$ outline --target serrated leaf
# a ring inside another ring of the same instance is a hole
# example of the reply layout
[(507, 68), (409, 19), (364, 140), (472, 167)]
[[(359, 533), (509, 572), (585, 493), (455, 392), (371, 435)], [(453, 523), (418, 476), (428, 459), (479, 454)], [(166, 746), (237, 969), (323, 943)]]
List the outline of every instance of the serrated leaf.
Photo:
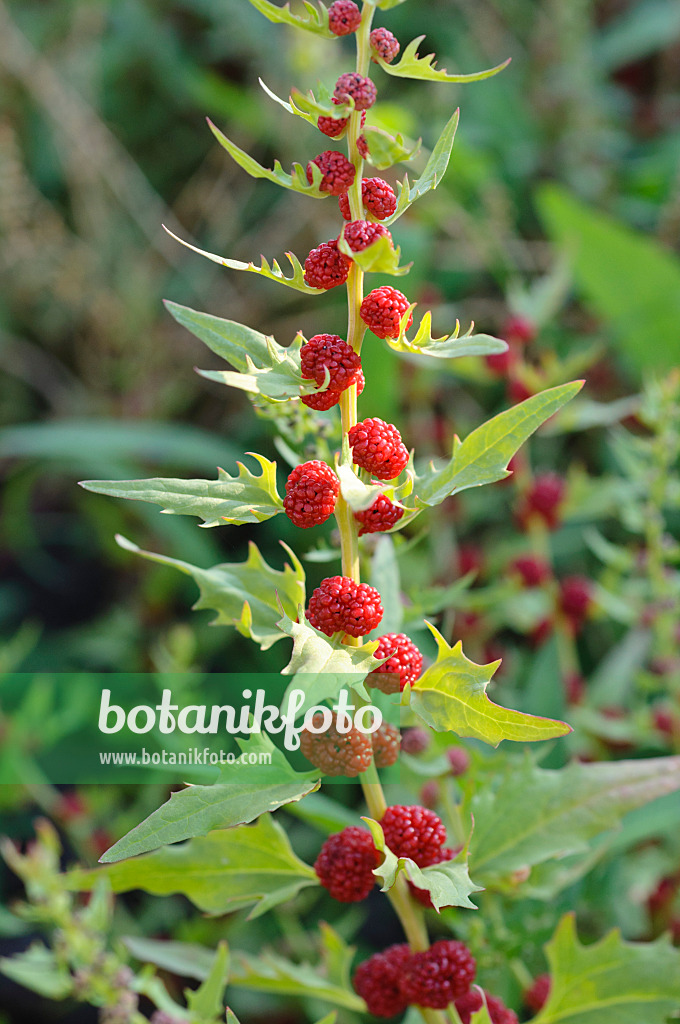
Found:
[(410, 708), (421, 720), (438, 732), (455, 732), (458, 736), (479, 739), (495, 747), (504, 739), (519, 742), (533, 742), (562, 736), (571, 731), (567, 724), (507, 709), (493, 703), (486, 694), (486, 688), (501, 661), (479, 666), (464, 656), (461, 641), (452, 648), (433, 625), (426, 623), (435, 638), (438, 648), (437, 659), (410, 688)]
[[(318, 788), (319, 784), (313, 773), (300, 773), (294, 770), (285, 756), (264, 733), (255, 733), (247, 740), (236, 740), (243, 753), (258, 755), (257, 767), (238, 760), (225, 771), (224, 780), (211, 786), (197, 785), (172, 793), (169, 800), (112, 846), (100, 859), (100, 863), (108, 864), (155, 850), (166, 845), (204, 835), (216, 829), (227, 829), (251, 822), (263, 814), (291, 802), (297, 801)], [(262, 763), (258, 757), (269, 754), (269, 764)]]
[(296, 718), (302, 717), (307, 709), (336, 696), (345, 686), (351, 686), (365, 697), (367, 696), (362, 684), (368, 673), (376, 669), (384, 659), (375, 659), (373, 655), (378, 645), (378, 641), (370, 641), (358, 647), (343, 644), (315, 629), (306, 618), (303, 605), (298, 608), (298, 621), (294, 621), (285, 613), (278, 624), (281, 634), (293, 638), (293, 650), (289, 664), (282, 670), (282, 674), (294, 676), (282, 700), (285, 705), (293, 689), (302, 689), (305, 694), (305, 701), (297, 710)]
[(288, 349), (284, 349), (269, 338), (269, 358), (265, 365), (257, 366), (250, 357), (246, 355), (247, 372), (217, 371), (197, 370), (202, 377), (260, 396), (272, 402), (284, 402), (302, 395), (321, 392), (327, 389), (330, 374), (327, 369), (324, 385), (320, 387), (315, 382), (303, 378), (300, 371), (300, 361), (301, 335)]
[[(554, 858), (565, 858), (577, 852), (589, 856), (589, 840), (618, 825), (623, 815), (664, 795), (680, 789), (680, 757), (636, 760), (589, 764), (574, 763), (558, 770), (541, 769), (527, 757), (520, 762), (512, 761), (493, 787), (477, 791), (471, 798), (468, 809), (474, 817), (475, 826), (470, 842), (470, 863), (474, 874), (489, 887), (516, 871), (539, 864)], [(513, 815), (507, 815), (507, 807), (513, 807)]]
[(356, 1011), (363, 1011), (364, 1001), (349, 988), (342, 987), (325, 978), (319, 966), (307, 963), (295, 964), (277, 955), (266, 953), (260, 956), (253, 956), (245, 954), (234, 955), (234, 964), (230, 981), (232, 985), (260, 991), (296, 996), (318, 1000)]
[(460, 335), (460, 322), (456, 320), (456, 327), (453, 333), (435, 338), (431, 332), (431, 311), (425, 313), (414, 337), (410, 340), (406, 334), (406, 326), (415, 303), (406, 312), (402, 318), (399, 337), (384, 339), (390, 348), (401, 353), (448, 359), (505, 352), (508, 348), (507, 341), (483, 334), (473, 335), (474, 321), (465, 334)]
[(170, 566), (192, 577), (199, 587), (200, 597), (193, 607), (194, 610), (212, 609), (219, 613), (213, 624), (234, 626), (240, 634), (257, 642), (262, 650), (266, 650), (283, 637), (277, 626), (282, 607), (293, 613), (305, 599), (305, 572), (297, 557), (286, 545), (282, 545), (291, 558), (292, 566), (285, 563), (282, 572), (269, 566), (254, 543), (250, 541), (247, 561), (240, 563), (221, 563), (209, 569), (202, 569), (189, 563), (143, 550), (123, 537), (117, 535), (116, 539), (120, 546), (151, 561)]
[(418, 53), (418, 46), (425, 39), (425, 35), (421, 35), (410, 42), (403, 52), (398, 62), (390, 64), (380, 58), (375, 58), (385, 72), (395, 77), (403, 77), (424, 80), (455, 83), (463, 83), (483, 80), (492, 77), (509, 65), (510, 59), (495, 67), (480, 72), (469, 74), (448, 74), (445, 69), (437, 69), (433, 52), (421, 58)]
[(164, 226), (166, 233), (176, 241), (192, 251), (220, 265), (233, 269), (254, 273), (303, 293), (313, 295), (322, 294), (323, 290), (310, 287), (304, 280), (304, 269), (295, 255), (291, 252), (285, 253), (293, 271), (292, 277), (286, 277), (276, 259), (271, 263), (261, 254), (259, 266), (252, 262), (245, 262), (226, 258), (199, 248), (181, 238)]
[(363, 270), (367, 272), (381, 273), (396, 276), (403, 276), (409, 272), (412, 265), (399, 266), (401, 251), (399, 247), (394, 247), (391, 237), (382, 235), (360, 252), (353, 252), (344, 239), (344, 226), (338, 241), (338, 248)]
[(618, 931), (612, 931), (598, 942), (583, 946), (578, 939), (574, 915), (570, 913), (563, 918), (546, 949), (550, 970), (551, 986), (547, 1002), (531, 1024), (641, 1024), (665, 1024), (670, 1015), (677, 1014), (680, 1007), (680, 950), (672, 948), (667, 936), (646, 944), (625, 942)]
[(272, 907), (293, 897), (304, 887), (319, 883), (315, 872), (294, 854), (284, 830), (269, 814), (263, 814), (254, 825), (244, 825), (212, 832), (181, 845), (169, 847), (92, 871), (76, 870), (67, 873), (66, 882), (71, 891), (89, 890), (99, 879), (106, 878), (113, 892), (119, 893), (137, 889), (160, 896), (181, 893), (207, 914), (222, 915), (255, 903), (249, 918), (260, 916)]
[(474, 910), (479, 909), (469, 899), (471, 893), (483, 891), (470, 880), (466, 860), (456, 860), (444, 862), (422, 869), (411, 859), (406, 857), (397, 857), (386, 845), (382, 828), (379, 823), (369, 818), (363, 818), (370, 830), (376, 847), (383, 855), (383, 862), (373, 870), (374, 875), (383, 883), (382, 892), (392, 889), (401, 871), (414, 885), (429, 892), (433, 907), (438, 911), (443, 907), (459, 906)]
[(202, 526), (207, 528), (226, 524), (233, 525), (262, 522), (283, 511), (283, 504), (276, 487), (276, 463), (254, 453), (247, 453), (257, 460), (262, 469), (260, 476), (253, 473), (242, 463), (238, 463), (238, 476), (232, 476), (219, 468), (217, 480), (186, 480), (167, 478), (153, 478), (145, 480), (117, 481), (84, 481), (79, 484), (87, 490), (116, 497), (145, 501), (161, 505), (163, 513), (179, 515), (193, 515), (203, 520)]
[(576, 395), (583, 385), (583, 381), (575, 381), (540, 393), (501, 413), (475, 430), (462, 442), (455, 438), (453, 457), (443, 468), (438, 468), (432, 463), (423, 475), (416, 479), (416, 491), (418, 502), (428, 506), (437, 505), (446, 498), (468, 488), (495, 482), (507, 476), (507, 465), (524, 442), (563, 405)]
[(315, 7), (312, 3), (303, 0), (307, 12), (306, 15), (296, 15), (291, 12), (289, 2), (280, 8), (269, 0), (248, 0), (252, 5), (271, 22), (286, 24), (309, 31), (330, 39), (338, 38), (335, 34), (331, 32), (328, 23), (328, 11), (321, 2)]
[(233, 143), (208, 119), (209, 126), (213, 134), (222, 147), (229, 153), (236, 163), (252, 177), (266, 179), (285, 188), (301, 193), (310, 197), (322, 199), (327, 198), (330, 193), (320, 191), (318, 186), (323, 176), (321, 171), (316, 164), (312, 163), (311, 167), (313, 178), (312, 185), (308, 182), (306, 171), (299, 163), (293, 163), (292, 174), (285, 172), (277, 159), (273, 169), (265, 168), (252, 157)]
[(370, 126), (365, 128), (363, 134), (368, 147), (368, 162), (378, 169), (387, 169), (400, 162), (409, 162), (415, 158), (420, 151), (422, 139), (418, 140), (412, 144), (406, 142), (404, 136), (400, 133), (394, 136), (382, 129)]
[(63, 1000), (73, 993), (73, 979), (67, 967), (59, 965), (53, 952), (40, 943), (33, 943), (28, 949), (11, 957), (0, 957), (0, 972), (13, 981), (51, 1000)]
[(435, 189), (442, 179), (447, 169), (459, 121), (459, 109), (457, 109), (447, 123), (434, 148), (428, 160), (422, 175), (411, 186), (407, 174), (397, 187), (399, 193), (397, 206), (394, 214), (382, 222), (387, 226), (391, 225), (416, 201), (429, 191)]
[(223, 1015), (223, 999), (228, 977), (229, 965), (229, 955), (227, 943), (222, 940), (218, 945), (210, 971), (207, 977), (197, 990), (186, 989), (184, 993), (189, 1011), (202, 1021), (215, 1021)]

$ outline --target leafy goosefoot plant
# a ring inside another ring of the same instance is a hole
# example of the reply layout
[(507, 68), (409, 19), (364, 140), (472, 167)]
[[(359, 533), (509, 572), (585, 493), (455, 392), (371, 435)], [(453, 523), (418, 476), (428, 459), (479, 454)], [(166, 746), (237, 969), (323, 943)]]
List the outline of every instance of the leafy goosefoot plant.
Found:
[[(435, 663), (415, 678), (401, 678), (399, 647), (387, 650), (364, 637), (382, 618), (381, 594), (361, 582), (363, 515), (381, 504), (372, 524), (381, 532), (399, 533), (419, 515), (461, 491), (505, 478), (510, 460), (525, 441), (581, 389), (580, 381), (553, 387), (494, 417), (454, 445), (450, 460), (415, 468), (395, 426), (373, 419), (356, 422), (360, 369), (348, 358), (322, 360), (306, 373), (313, 350), (300, 334), (288, 348), (246, 326), (168, 302), (169, 312), (234, 369), (203, 374), (249, 394), (255, 404), (285, 413), (285, 403), (301, 403), (311, 433), (320, 421), (317, 412), (339, 406), (342, 438), (339, 452), (293, 468), (283, 498), (277, 488), (275, 463), (255, 454), (259, 473), (240, 464), (237, 477), (220, 470), (216, 480), (87, 481), (83, 486), (96, 492), (158, 503), (166, 513), (197, 516), (204, 526), (254, 524), (285, 513), (305, 527), (324, 521), (331, 508), (339, 529), (341, 574), (327, 579), (313, 595), (305, 613), (305, 573), (295, 554), (282, 572), (269, 567), (253, 544), (247, 562), (204, 569), (140, 550), (120, 537), (123, 547), (192, 575), (201, 590), (199, 604), (265, 648), (290, 636), (294, 653), (283, 672), (307, 680), (309, 705), (335, 698), (343, 686), (353, 683), (360, 703), (365, 679), (392, 659), (403, 704), (423, 726), (496, 745), (505, 739), (523, 742), (559, 737), (569, 730), (567, 724), (498, 707), (485, 692), (498, 663), (477, 665), (429, 624), (439, 649)], [(466, 952), (463, 979), (447, 976), (439, 942), (430, 946), (423, 905), (475, 909), (470, 897), (482, 888), (468, 875), (468, 860), (479, 865), (479, 881), (500, 892), (529, 878), (532, 867), (569, 853), (573, 879), (588, 869), (587, 840), (612, 824), (612, 812), (628, 810), (680, 786), (680, 766), (670, 758), (661, 763), (631, 762), (623, 788), (596, 766), (579, 766), (577, 772), (544, 772), (527, 762), (527, 791), (551, 804), (550, 828), (522, 807), (522, 793), (502, 813), (526, 818), (527, 829), (503, 838), (491, 780), (461, 810), (464, 834), (458, 854), (443, 845), (446, 833), (440, 818), (417, 806), (388, 808), (374, 762), (360, 773), (377, 867), (368, 866), (395, 907), (410, 947), (403, 952), (407, 987), (393, 977), (392, 1013), (415, 1003), (428, 1024), (443, 1021), (442, 1008), (454, 1023), (465, 1013), (476, 1024), (517, 1020), (491, 996), (473, 994), (474, 961)], [(505, 65), (473, 75), (448, 74), (417, 53), (422, 37), (407, 44), (400, 59), (384, 31), (371, 49), (374, 8), (389, 9), (401, 0), (366, 1), (356, 19), (357, 64), (332, 93), (294, 94), (282, 106), (334, 138), (345, 137), (348, 156), (326, 149), (306, 167), (265, 169), (211, 125), (219, 144), (250, 174), (319, 200), (339, 195), (350, 222), (303, 261), (288, 253), (293, 277), (286, 277), (277, 262), (246, 263), (203, 254), (232, 269), (254, 272), (312, 296), (345, 284), (348, 302), (348, 338), (339, 340), (359, 359), (367, 327), (393, 351), (440, 359), (504, 352), (505, 342), (470, 331), (433, 338), (429, 312), (409, 339), (414, 307), (400, 291), (384, 286), (364, 295), (365, 274), (378, 272), (399, 276), (407, 273), (387, 228), (441, 180), (448, 164), (459, 116), (454, 112), (420, 176), (412, 185), (406, 175), (391, 203), (388, 186), (377, 186), (388, 206), (372, 205), (363, 188), (364, 159), (381, 169), (410, 155), (401, 137), (378, 132), (363, 122), (376, 94), (368, 75), (371, 57), (390, 76), (460, 83), (487, 78)], [(72, 889), (91, 888), (103, 875), (116, 892), (140, 887), (154, 893), (184, 892), (199, 908), (217, 913), (252, 904), (260, 914), (322, 878), (294, 855), (282, 830), (265, 813), (303, 801), (321, 784), (320, 770), (299, 773), (265, 736), (252, 736), (243, 749), (271, 753), (271, 767), (256, 783), (233, 769), (213, 785), (184, 788), (108, 850), (99, 873), (72, 872), (62, 883)], [(365, 1005), (349, 984), (350, 950), (326, 928), (323, 935), (329, 972), (321, 985), (311, 969), (272, 957), (244, 959), (231, 973), (233, 984), (303, 995), (355, 1010)], [(563, 924), (551, 947), (552, 990), (539, 1019), (613, 1024), (608, 986), (592, 987), (572, 932)], [(131, 941), (130, 950), (141, 959), (187, 973), (187, 965), (205, 983), (183, 1009), (149, 986), (139, 987), (174, 1019), (209, 1024), (221, 1017), (226, 966), (221, 952), (212, 964), (192, 946), (185, 958), (177, 945)], [(628, 946), (610, 938), (598, 948), (614, 967), (617, 1008), (646, 1004), (649, 1021), (660, 1020), (680, 994), (670, 968), (652, 986), (645, 971), (652, 947)], [(305, 3), (304, 15), (263, 0), (250, 0), (267, 18), (333, 39), (332, 25), (353, 23), (345, 0), (342, 21), (320, 4)], [(369, 1010), (388, 1005), (369, 1001), (376, 992), (385, 993), (390, 957), (364, 972)], [(32, 964), (17, 958), (3, 969), (24, 979)], [(432, 964), (444, 973), (435, 992), (423, 980)], [(416, 828), (416, 841), (404, 842), (400, 821)], [(53, 994), (72, 994), (68, 971)], [(677, 957), (666, 947), (658, 954), (677, 965)], [(314, 359), (323, 347), (315, 335)], [(351, 874), (342, 892), (353, 892)], [(365, 877), (354, 892), (367, 892)]]

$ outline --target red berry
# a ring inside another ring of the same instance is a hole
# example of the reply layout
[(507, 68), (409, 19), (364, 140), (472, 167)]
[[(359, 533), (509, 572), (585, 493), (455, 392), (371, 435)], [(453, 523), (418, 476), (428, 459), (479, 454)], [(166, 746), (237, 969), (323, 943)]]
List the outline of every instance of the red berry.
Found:
[(462, 747), (452, 747), (447, 750), (446, 755), (449, 762), (451, 774), (456, 777), (465, 773), (468, 769), (470, 765), (470, 754)]
[(361, 22), (361, 13), (357, 5), (351, 0), (336, 0), (328, 9), (329, 21), (329, 29), (337, 36), (341, 36), (348, 35), (355, 32)]
[(354, 252), (361, 252), (377, 240), (381, 236), (387, 237), (391, 241), (391, 236), (389, 231), (381, 224), (363, 220), (358, 220), (350, 223), (345, 226), (343, 230), (343, 236), (350, 249)]
[(331, 138), (338, 138), (342, 136), (349, 122), (349, 118), (334, 118), (331, 116), (318, 116), (317, 126), (323, 134)]
[(311, 624), (320, 631), (331, 637), (336, 632), (341, 631), (355, 637), (361, 637), (369, 633), (378, 626), (382, 618), (383, 611), (378, 591), (366, 584), (358, 584), (349, 577), (335, 576), (322, 581), (321, 585), (315, 589), (310, 599), (307, 616)]
[(525, 401), (534, 395), (535, 391), (531, 389), (527, 383), (518, 377), (512, 377), (507, 383), (506, 389), (508, 397), (513, 404), (519, 404)]
[(377, 92), (376, 86), (370, 78), (361, 75), (357, 72), (349, 72), (340, 76), (336, 83), (333, 96), (338, 103), (343, 104), (353, 100), (355, 109), (361, 111), (368, 109), (375, 103)]
[[(309, 395), (302, 396), (301, 401), (310, 408), (320, 411), (326, 411), (339, 403), (342, 393), (330, 389)], [(357, 396), (362, 395), (365, 385), (365, 379), (362, 371), (359, 369), (355, 383), (357, 388)]]
[(395, 855), (411, 858), (420, 867), (425, 867), (438, 862), (441, 856), (441, 848), (446, 838), (446, 832), (442, 821), (432, 810), (419, 806), (394, 805), (387, 808), (380, 823), (383, 829), (386, 844)]
[(513, 361), (513, 354), (509, 349), (503, 352), (493, 353), (489, 355), (485, 356), (485, 363), (492, 374), (497, 377), (506, 377), (509, 371)]
[(579, 575), (572, 575), (560, 581), (559, 602), (562, 613), (566, 616), (574, 630), (580, 629), (587, 615), (592, 602), (592, 581), (586, 577)]
[[(300, 749), (303, 755), (317, 768), (326, 775), (354, 778), (370, 766), (373, 756), (370, 735), (352, 726), (347, 732), (339, 732), (337, 728), (337, 717), (333, 714), (331, 723), (325, 731), (315, 733), (305, 727), (300, 734)], [(316, 728), (323, 727), (324, 715), (318, 711), (313, 717), (312, 722)]]
[(439, 782), (435, 779), (430, 779), (424, 783), (421, 789), (420, 796), (421, 801), (424, 806), (431, 809), (435, 807), (438, 803), (441, 795)]
[(368, 159), (370, 153), (367, 141), (365, 135), (361, 134), (357, 139), (357, 149), (363, 159)]
[(478, 575), (481, 573), (484, 562), (484, 553), (480, 548), (472, 544), (464, 544), (459, 546), (457, 553), (457, 567), (459, 576), (465, 576), (473, 572)]
[(377, 768), (386, 768), (395, 764), (398, 759), (400, 749), (401, 737), (398, 729), (388, 722), (383, 722), (372, 736), (372, 744), (375, 764)]
[(519, 316), (510, 316), (507, 320), (503, 328), (503, 337), (510, 343), (526, 344), (532, 341), (536, 335), (536, 329), (533, 323), (525, 317)]
[(374, 845), (371, 834), (363, 828), (352, 826), (345, 829), (339, 833), (332, 835), (325, 841), (314, 865), (314, 869), (321, 883), (335, 900), (347, 903), (358, 902), (366, 898), (376, 882), (372, 871), (378, 864), (380, 857)]
[(572, 705), (581, 703), (585, 695), (586, 690), (584, 677), (578, 672), (572, 672), (567, 674), (564, 680), (564, 690), (566, 699), (568, 704)]
[(349, 444), (352, 449), (353, 462), (381, 480), (391, 480), (398, 476), (408, 463), (409, 454), (396, 427), (378, 418), (369, 418), (358, 423), (349, 430), (348, 435)]
[(520, 576), (522, 582), (525, 586), (530, 588), (539, 586), (545, 582), (550, 578), (551, 572), (550, 566), (539, 557), (532, 555), (526, 555), (517, 557), (511, 564), (510, 569)]
[[(461, 1024), (470, 1024), (472, 1013), (481, 1009), (483, 1005), (483, 998), (477, 989), (470, 989), (470, 991), (455, 1000), (455, 1006), (461, 1020)], [(517, 1016), (511, 1009), (507, 1008), (501, 1000), (485, 992), (487, 1007), (492, 1024), (518, 1024)]]
[[(362, 200), (364, 208), (374, 217), (378, 220), (382, 220), (390, 216), (395, 212), (397, 204), (397, 197), (390, 185), (382, 179), (377, 178), (363, 178), (362, 183)], [(338, 200), (340, 211), (344, 219), (348, 221), (351, 219), (348, 195), (343, 193)]]
[(531, 987), (524, 992), (523, 996), (523, 1000), (527, 1007), (537, 1013), (541, 1010), (548, 998), (551, 986), (551, 978), (549, 974), (545, 973), (536, 977)]
[(390, 64), (400, 51), (400, 45), (395, 36), (388, 30), (382, 27), (373, 30), (370, 34), (369, 39), (370, 45), (373, 51), (373, 55), (372, 60), (377, 63), (376, 57), (378, 57)]
[(347, 279), (352, 261), (338, 249), (337, 240), (330, 240), (313, 249), (306, 258), (304, 266), (304, 281), (310, 287), (327, 290), (345, 283)]
[[(434, 907), (428, 890), (419, 888), (409, 881), (408, 883), (411, 894), (421, 905), (431, 909)], [(449, 847), (442, 847), (440, 851), (440, 857), (432, 863), (442, 863), (452, 860), (459, 853), (461, 848), (454, 849)]]
[(300, 354), (302, 376), (307, 379), (314, 379), (319, 386), (323, 385), (325, 378), (325, 369), (330, 372), (329, 389), (340, 393), (357, 381), (358, 374), (361, 368), (361, 361), (350, 345), (339, 336), (330, 334), (320, 334), (312, 337), (302, 348)]
[(390, 946), (382, 952), (375, 954), (360, 964), (354, 976), (353, 983), (355, 990), (365, 1001), (369, 1013), (377, 1017), (392, 1017), (404, 1011), (408, 1004), (401, 992), (400, 981), (405, 966), (409, 961), (412, 954), (407, 943)]
[[(410, 304), (407, 298), (400, 292), (390, 286), (383, 286), (370, 292), (364, 299), (360, 308), (360, 316), (369, 329), (379, 338), (398, 338), (400, 331), (401, 319), (405, 314)], [(411, 326), (413, 319), (411, 314), (406, 325), (406, 330)]]
[(436, 1009), (445, 1009), (451, 1002), (467, 993), (475, 976), (476, 965), (471, 953), (463, 943), (455, 940), (441, 940), (436, 942), (426, 951), (414, 953), (404, 966), (401, 978), (401, 989), (408, 1002)]
[(389, 659), (366, 677), (366, 685), (375, 687), (385, 693), (397, 693), (403, 690), (407, 683), (412, 685), (422, 673), (423, 658), (421, 653), (409, 637), (401, 633), (389, 633), (380, 637), (374, 657)]
[(389, 530), (403, 517), (404, 509), (392, 503), (385, 495), (380, 494), (368, 509), (353, 514), (355, 519), (360, 525), (359, 536), (369, 533), (384, 532)]
[(296, 467), (289, 476), (286, 485), (286, 495), (284, 499), (284, 510), (289, 519), (298, 527), (307, 528), (324, 523), (333, 513), (339, 490), (339, 480), (331, 468), (325, 463), (315, 460)]
[(525, 495), (519, 513), (521, 523), (525, 526), (532, 514), (541, 518), (550, 529), (555, 529), (559, 524), (559, 517), (560, 507), (564, 499), (566, 489), (564, 480), (558, 474), (550, 472), (536, 477), (530, 489)]
[(401, 738), (401, 747), (402, 751), (410, 755), (415, 755), (423, 752), (430, 746), (430, 735), (426, 730), (419, 727), (413, 727), (405, 730)]
[(353, 164), (339, 151), (327, 150), (318, 155), (308, 164), (306, 173), (309, 184), (313, 182), (311, 163), (315, 164), (321, 169), (323, 177), (319, 185), (319, 190), (336, 196), (348, 190), (353, 184), (356, 172)]

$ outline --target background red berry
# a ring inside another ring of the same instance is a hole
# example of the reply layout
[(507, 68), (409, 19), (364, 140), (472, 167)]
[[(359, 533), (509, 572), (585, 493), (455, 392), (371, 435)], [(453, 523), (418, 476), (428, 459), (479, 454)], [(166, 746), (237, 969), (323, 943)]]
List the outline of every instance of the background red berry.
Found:
[(372, 734), (372, 742), (375, 764), (377, 768), (386, 768), (395, 764), (398, 759), (401, 740), (399, 730), (389, 722), (383, 722), (377, 731)]
[(541, 1010), (548, 998), (551, 986), (551, 979), (550, 974), (546, 973), (536, 977), (532, 985), (523, 993), (523, 1000), (527, 1007), (537, 1013)]
[[(475, 989), (470, 989), (470, 991), (455, 1000), (455, 1007), (461, 1019), (461, 1024), (470, 1024), (472, 1013), (476, 1012), (482, 1008), (483, 1002), (481, 994)], [(501, 1000), (485, 992), (487, 1006), (492, 1024), (518, 1024), (518, 1019), (516, 1014), (504, 1005)]]

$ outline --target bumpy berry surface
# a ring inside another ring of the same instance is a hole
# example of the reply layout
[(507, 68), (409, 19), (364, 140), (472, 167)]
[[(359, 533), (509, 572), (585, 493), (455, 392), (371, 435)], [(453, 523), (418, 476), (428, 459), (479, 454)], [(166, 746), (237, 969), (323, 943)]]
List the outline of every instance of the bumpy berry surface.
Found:
[(542, 1009), (548, 998), (551, 986), (551, 979), (550, 974), (546, 973), (536, 977), (532, 985), (524, 992), (523, 996), (524, 1004), (536, 1013)]
[(401, 978), (401, 989), (408, 1002), (436, 1009), (445, 1009), (451, 1002), (467, 993), (475, 976), (476, 963), (471, 953), (463, 943), (455, 940), (441, 940), (436, 942), (426, 951), (414, 953), (404, 966)]
[[(408, 884), (411, 895), (423, 906), (429, 908), (433, 908), (433, 904), (431, 900), (430, 894), (426, 889), (422, 889), (416, 886), (409, 880)], [(439, 859), (432, 863), (440, 863), (452, 860), (457, 854), (461, 848), (455, 849), (448, 847), (441, 847)]]
[(359, 965), (353, 979), (355, 991), (365, 1000), (368, 1010), (373, 1016), (386, 1018), (394, 1016), (406, 1010), (407, 1002), (401, 991), (400, 981), (404, 968), (412, 956), (408, 943), (392, 945), (380, 953), (375, 954)]
[[(377, 178), (363, 178), (362, 183), (362, 200), (364, 208), (374, 217), (378, 220), (382, 220), (390, 216), (395, 212), (397, 204), (397, 197), (390, 185), (382, 179)], [(338, 201), (341, 214), (347, 222), (351, 219), (349, 200), (346, 193), (339, 197)]]
[(416, 645), (403, 633), (389, 633), (380, 637), (374, 657), (388, 659), (383, 665), (369, 674), (366, 680), (366, 685), (375, 687), (388, 694), (397, 693), (403, 690), (407, 683), (411, 685), (418, 679), (422, 671), (423, 657)]
[(310, 252), (305, 261), (304, 268), (304, 281), (310, 287), (327, 290), (346, 283), (352, 261), (338, 249), (336, 238), (321, 244)]
[(382, 618), (383, 611), (378, 591), (366, 584), (358, 584), (349, 577), (335, 576), (323, 580), (320, 586), (315, 589), (310, 599), (307, 615), (310, 622), (314, 627), (329, 636), (338, 631), (342, 631), (354, 637), (362, 637), (378, 626)]
[[(369, 329), (379, 338), (398, 338), (400, 331), (400, 322), (410, 304), (405, 295), (390, 286), (383, 286), (370, 292), (364, 299), (360, 308), (360, 316)], [(411, 326), (413, 319), (411, 314), (406, 325), (406, 330)]]
[(334, 195), (339, 195), (348, 190), (353, 184), (356, 172), (353, 164), (340, 151), (326, 150), (313, 159), (307, 166), (306, 174), (309, 184), (312, 184), (313, 178), (311, 163), (315, 164), (321, 169), (323, 177), (319, 185), (319, 190)]
[(307, 379), (314, 379), (320, 387), (324, 382), (326, 368), (330, 373), (329, 389), (340, 393), (356, 382), (361, 366), (360, 357), (347, 342), (337, 335), (327, 334), (319, 334), (309, 339), (302, 348), (300, 354), (302, 376)]
[(339, 481), (336, 475), (328, 465), (315, 459), (296, 467), (289, 476), (286, 485), (286, 493), (283, 504), (286, 515), (298, 527), (307, 528), (324, 523), (332, 515), (339, 491)]
[(441, 855), (441, 849), (446, 838), (446, 832), (442, 821), (433, 811), (417, 805), (413, 806), (395, 805), (388, 807), (380, 822), (384, 832), (386, 844), (396, 855), (411, 858), (421, 868), (437, 862)]
[[(326, 411), (339, 403), (342, 393), (329, 389), (328, 390), (310, 395), (302, 396), (301, 401), (310, 408), (320, 411)], [(365, 386), (365, 378), (363, 372), (359, 369), (355, 382), (357, 390), (357, 396), (361, 395)]]
[(328, 9), (329, 21), (329, 29), (337, 36), (341, 36), (348, 35), (356, 31), (361, 21), (361, 13), (357, 5), (351, 0), (336, 0)]
[(416, 755), (423, 752), (428, 749), (431, 739), (430, 735), (427, 730), (419, 727), (413, 727), (405, 730), (401, 738), (401, 747), (402, 751), (410, 755)]
[(402, 518), (404, 510), (390, 501), (385, 495), (380, 494), (369, 508), (369, 509), (354, 513), (354, 518), (360, 525), (359, 536), (369, 533), (385, 532), (390, 529)]
[[(370, 735), (353, 727), (346, 733), (339, 732), (337, 727), (336, 715), (326, 732), (314, 733), (307, 729), (303, 729), (300, 734), (300, 748), (302, 753), (312, 764), (326, 775), (354, 778), (369, 767), (372, 761), (372, 748)], [(313, 725), (320, 726), (323, 722), (323, 715), (319, 712), (313, 716)]]
[(337, 138), (341, 137), (347, 126), (350, 118), (334, 118), (330, 116), (322, 116), (317, 117), (317, 128), (326, 136), (332, 138)]
[(376, 732), (372, 734), (372, 742), (375, 764), (377, 768), (386, 768), (395, 764), (398, 759), (400, 749), (401, 737), (398, 729), (390, 723), (384, 721)]
[(332, 98), (343, 104), (353, 100), (355, 109), (359, 111), (367, 110), (375, 103), (377, 92), (376, 87), (370, 78), (361, 75), (357, 72), (349, 72), (340, 76), (336, 83)]
[(369, 39), (370, 45), (373, 51), (373, 55), (372, 60), (377, 63), (376, 58), (378, 57), (390, 64), (400, 51), (400, 44), (394, 35), (388, 30), (382, 27), (373, 30), (370, 34)]
[(352, 826), (345, 829), (341, 832), (330, 836), (324, 843), (314, 865), (314, 869), (322, 886), (326, 888), (332, 897), (341, 902), (358, 902), (366, 898), (373, 887), (375, 880), (372, 871), (378, 864), (379, 856), (370, 833), (366, 829)]
[[(470, 991), (455, 1000), (455, 1007), (461, 1019), (461, 1024), (470, 1024), (472, 1013), (481, 1009), (483, 1004), (482, 995), (475, 989), (470, 989)], [(492, 1024), (518, 1024), (518, 1016), (499, 999), (485, 992), (488, 1011)]]
[(387, 237), (391, 243), (391, 236), (389, 231), (381, 224), (363, 220), (357, 220), (346, 225), (343, 232), (343, 236), (347, 244), (352, 251), (357, 253), (362, 251), (377, 240), (381, 236)]
[(538, 587), (549, 579), (551, 572), (550, 568), (545, 561), (533, 555), (524, 555), (515, 559), (511, 565), (511, 569), (520, 577), (525, 587)]
[(354, 425), (348, 432), (349, 445), (352, 449), (353, 462), (381, 480), (388, 480), (396, 478), (408, 464), (409, 454), (396, 427), (378, 418), (369, 418)]

